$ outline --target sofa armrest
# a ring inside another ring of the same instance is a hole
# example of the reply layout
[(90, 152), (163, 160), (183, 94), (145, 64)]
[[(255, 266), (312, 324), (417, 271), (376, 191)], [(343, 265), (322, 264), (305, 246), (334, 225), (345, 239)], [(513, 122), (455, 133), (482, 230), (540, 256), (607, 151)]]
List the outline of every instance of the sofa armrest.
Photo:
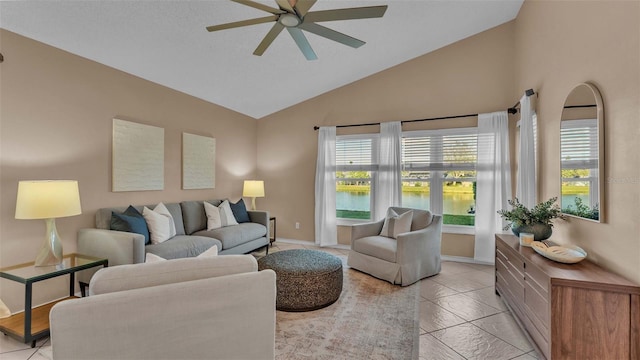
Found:
[(261, 224), (265, 226), (266, 228), (266, 235), (268, 239), (270, 232), (270, 216), (268, 211), (250, 210), (251, 211), (247, 211), (249, 215), (251, 222)]
[(268, 211), (250, 210), (246, 212), (249, 214), (250, 221), (254, 223), (258, 223), (263, 225), (267, 227), (269, 227), (269, 220), (270, 216)]
[(351, 247), (353, 247), (354, 240), (359, 239), (365, 237), (379, 235), (382, 229), (384, 223), (384, 219), (379, 221), (370, 223), (356, 224), (351, 226)]
[(53, 307), (50, 313), (52, 356), (56, 359), (274, 359), (275, 323), (276, 276), (272, 270), (259, 271), (144, 288), (93, 296), (60, 302)]
[[(103, 258), (107, 258), (109, 262), (109, 266), (138, 263), (143, 263), (145, 260), (145, 240), (144, 236), (140, 234), (110, 230), (88, 228), (78, 230), (78, 237), (77, 252), (81, 254)], [(90, 269), (78, 273), (78, 280), (88, 284), (92, 276), (99, 269)]]
[(397, 259), (398, 264), (404, 264), (416, 258), (416, 254), (424, 255), (430, 253), (440, 254), (441, 250), (442, 216), (438, 215), (434, 215), (431, 224), (423, 229), (411, 232), (404, 233), (397, 236)]

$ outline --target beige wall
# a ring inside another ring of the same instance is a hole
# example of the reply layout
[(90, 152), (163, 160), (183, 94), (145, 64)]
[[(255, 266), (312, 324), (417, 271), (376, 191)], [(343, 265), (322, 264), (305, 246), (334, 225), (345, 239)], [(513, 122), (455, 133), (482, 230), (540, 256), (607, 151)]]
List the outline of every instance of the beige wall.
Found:
[[(406, 120), (504, 110), (518, 101), (513, 86), (513, 44), (514, 24), (508, 23), (415, 59), (297, 105), (258, 121), (258, 175), (265, 180), (266, 193), (265, 207), (278, 218), (278, 237), (314, 241), (314, 180), (317, 146), (317, 132), (313, 130), (313, 126), (350, 124)], [(452, 127), (476, 126), (477, 118), (413, 123), (403, 126), (403, 130), (432, 129)], [(451, 242), (444, 247), (451, 255), (474, 257), (468, 246), (469, 236), (462, 242), (459, 236), (448, 238), (446, 234), (443, 242)], [(378, 126), (351, 128), (347, 130), (340, 129), (339, 133), (378, 132)], [(340, 243), (349, 243), (349, 229), (340, 228)], [(300, 222), (300, 230), (295, 229), (295, 222)]]
[[(93, 214), (98, 207), (218, 197), (239, 198), (243, 179), (256, 176), (265, 180), (266, 197), (258, 199), (258, 207), (278, 216), (278, 237), (313, 241), (314, 181), (317, 139), (313, 126), (402, 120), (501, 110), (512, 105), (528, 87), (540, 92), (536, 100), (540, 125), (540, 199), (559, 195), (559, 121), (565, 97), (578, 82), (591, 81), (598, 85), (605, 101), (605, 196), (606, 222), (602, 224), (576, 219), (555, 226), (554, 240), (575, 243), (587, 249), (590, 258), (640, 284), (640, 157), (634, 147), (640, 136), (640, 2), (558, 2), (526, 0), (516, 20), (297, 105), (256, 122), (248, 117), (4, 31), (0, 29), (0, 46), (5, 59), (0, 68), (0, 267), (32, 261), (42, 240), (45, 224), (37, 220), (14, 220), (16, 186), (20, 179), (78, 179), (84, 214), (57, 221), (66, 252), (75, 250), (77, 229), (93, 225)], [(165, 191), (111, 193), (111, 119), (117, 117), (165, 128)], [(180, 190), (181, 133), (185, 131), (217, 138), (216, 190)], [(445, 235), (442, 248), (445, 255), (473, 257), (473, 236)], [(14, 312), (21, 308), (22, 288), (0, 279), (0, 296)], [(475, 125), (475, 119), (421, 122), (404, 126), (405, 130)], [(36, 287), (36, 301), (64, 295), (64, 286)], [(348, 242), (349, 230), (341, 226), (339, 233), (342, 242)], [(378, 132), (376, 126), (357, 130)]]
[(637, 149), (640, 133), (640, 1), (605, 1), (587, 2), (529, 1), (524, 3), (515, 22), (516, 56), (516, 89), (534, 88), (540, 92), (537, 107), (540, 132), (540, 201), (560, 194), (559, 126), (564, 101), (576, 84), (589, 81), (597, 85), (603, 97), (605, 114), (605, 190), (604, 197), (605, 223), (596, 223), (572, 217), (568, 222), (556, 222), (552, 239), (559, 242), (577, 244), (586, 250), (590, 259), (640, 284), (640, 153)]
[[(63, 240), (65, 254), (76, 250), (76, 233), (79, 228), (94, 226), (94, 212), (101, 207), (176, 201), (219, 197), (240, 198), (242, 190), (242, 180), (255, 176), (256, 120), (79, 57), (0, 29), (2, 52), (6, 60), (0, 66), (0, 120), (1, 150), (0, 199), (0, 267), (32, 261), (44, 238), (44, 220), (14, 220), (17, 184), (20, 179), (74, 179), (79, 181), (83, 215), (56, 220), (58, 229)], [(112, 121), (114, 117), (165, 128), (165, 191), (111, 193), (111, 155)], [(217, 142), (216, 188), (212, 190), (181, 190), (181, 132), (215, 137)], [(0, 297), (15, 311), (22, 308), (22, 287), (15, 288), (3, 278), (0, 282)], [(35, 289), (36, 301), (53, 296), (39, 284)], [(68, 286), (58, 286), (63, 296)]]

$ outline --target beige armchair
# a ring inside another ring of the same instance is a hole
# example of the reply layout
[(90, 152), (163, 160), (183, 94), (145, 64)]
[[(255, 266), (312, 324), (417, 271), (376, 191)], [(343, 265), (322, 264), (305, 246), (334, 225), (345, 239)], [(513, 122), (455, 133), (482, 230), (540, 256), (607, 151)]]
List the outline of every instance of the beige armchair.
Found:
[(396, 213), (403, 214), (408, 211), (413, 211), (410, 231), (398, 235), (396, 239), (379, 235), (383, 227), (384, 219), (377, 222), (353, 225), (351, 233), (351, 250), (348, 257), (348, 266), (389, 282), (405, 286), (410, 285), (423, 278), (438, 274), (441, 269), (441, 249), (442, 215), (433, 215), (428, 211), (415, 209), (391, 207)]

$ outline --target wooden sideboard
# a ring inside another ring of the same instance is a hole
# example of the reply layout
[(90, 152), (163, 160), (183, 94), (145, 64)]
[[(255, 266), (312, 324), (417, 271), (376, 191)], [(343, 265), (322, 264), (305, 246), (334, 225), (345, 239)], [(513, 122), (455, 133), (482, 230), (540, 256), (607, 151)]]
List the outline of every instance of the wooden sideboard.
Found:
[(538, 254), (531, 247), (521, 247), (516, 235), (496, 234), (495, 285), (496, 292), (501, 296), (521, 325), (535, 343), (539, 351), (548, 359), (640, 359), (640, 286), (606, 270), (587, 260), (574, 264), (564, 264), (551, 261)]

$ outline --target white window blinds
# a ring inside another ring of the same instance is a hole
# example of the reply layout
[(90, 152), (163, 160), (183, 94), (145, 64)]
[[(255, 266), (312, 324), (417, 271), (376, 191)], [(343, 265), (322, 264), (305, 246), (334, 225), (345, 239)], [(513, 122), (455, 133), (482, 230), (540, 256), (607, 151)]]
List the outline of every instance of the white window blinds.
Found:
[(402, 145), (403, 171), (436, 171), (459, 170), (475, 170), (477, 158), (477, 128), (463, 128), (461, 129), (450, 129), (430, 131), (412, 132), (411, 137), (407, 135), (403, 137)]
[(597, 119), (580, 119), (580, 120), (561, 121), (561, 165), (562, 169), (597, 169), (598, 163)]
[(364, 137), (360, 135), (356, 136), (347, 136), (339, 136), (336, 140), (336, 166), (337, 171), (371, 171), (377, 168), (376, 162), (374, 158), (374, 148), (376, 145), (376, 137), (371, 135)]

